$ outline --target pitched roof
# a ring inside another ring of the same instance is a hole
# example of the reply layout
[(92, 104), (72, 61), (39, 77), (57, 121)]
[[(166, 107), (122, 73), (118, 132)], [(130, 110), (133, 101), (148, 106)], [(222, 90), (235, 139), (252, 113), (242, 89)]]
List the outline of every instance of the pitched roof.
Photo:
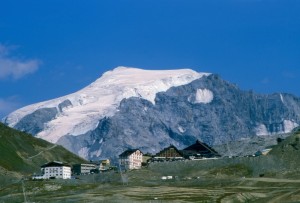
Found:
[(127, 149), (127, 150), (120, 154), (119, 157), (124, 157), (129, 156), (134, 153), (138, 150), (142, 153), (141, 150), (137, 149)]
[(171, 145), (167, 147), (162, 150), (161, 149), (161, 153), (163, 151), (165, 151), (169, 149), (174, 148), (176, 152), (177, 151), (179, 154), (180, 152), (174, 145), (170, 144)]
[(170, 146), (165, 148), (156, 154), (155, 156), (158, 156), (163, 153), (167, 151), (172, 148), (181, 156), (182, 156), (182, 154), (175, 146), (171, 144)]
[(212, 148), (206, 144), (201, 142), (198, 140), (197, 139), (196, 143), (182, 150), (187, 151), (197, 152), (203, 154), (210, 154), (219, 155), (218, 152), (217, 152)]
[(53, 162), (49, 162), (41, 166), (41, 168), (50, 167), (57, 167), (66, 166), (71, 167), (71, 166), (65, 163), (57, 161), (51, 161)]

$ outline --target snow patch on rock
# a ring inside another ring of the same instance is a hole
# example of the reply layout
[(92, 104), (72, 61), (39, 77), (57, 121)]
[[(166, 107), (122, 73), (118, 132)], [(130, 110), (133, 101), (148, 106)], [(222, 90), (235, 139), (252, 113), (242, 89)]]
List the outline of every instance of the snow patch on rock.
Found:
[(195, 102), (193, 103), (202, 103), (206, 104), (211, 102), (213, 100), (214, 96), (212, 92), (213, 91), (211, 91), (207, 89), (197, 89), (195, 96)]
[(256, 135), (261, 136), (269, 135), (270, 134), (267, 129), (265, 125), (263, 124), (258, 125), (255, 129), (256, 133)]
[(290, 132), (295, 128), (299, 126), (300, 125), (295, 122), (290, 120), (284, 120), (283, 124), (284, 122), (284, 133), (289, 133)]
[(185, 130), (182, 126), (178, 126), (178, 129), (180, 133), (184, 133), (185, 131)]
[(269, 132), (267, 128), (264, 124), (260, 124), (255, 128), (256, 134), (256, 135), (260, 136), (269, 135), (284, 133), (289, 133), (295, 128), (299, 126), (299, 124), (293, 121), (289, 120), (284, 120), (279, 127), (279, 131), (275, 132), (276, 133)]
[(283, 95), (281, 94), (280, 93), (280, 98), (282, 103), (284, 103)]

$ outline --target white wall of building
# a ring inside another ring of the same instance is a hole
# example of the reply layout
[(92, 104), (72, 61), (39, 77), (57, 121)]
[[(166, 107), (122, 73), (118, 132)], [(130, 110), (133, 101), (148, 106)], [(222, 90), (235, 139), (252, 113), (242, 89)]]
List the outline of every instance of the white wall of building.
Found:
[(58, 179), (71, 179), (71, 167), (67, 166), (51, 166), (53, 167), (48, 167), (42, 168), (42, 172), (44, 175), (43, 174), (44, 179), (48, 179), (52, 177), (54, 177)]
[(139, 150), (136, 151), (130, 155), (126, 157), (121, 158), (120, 160), (120, 164), (126, 168), (131, 170), (132, 169), (139, 169), (141, 168), (143, 155), (141, 151)]

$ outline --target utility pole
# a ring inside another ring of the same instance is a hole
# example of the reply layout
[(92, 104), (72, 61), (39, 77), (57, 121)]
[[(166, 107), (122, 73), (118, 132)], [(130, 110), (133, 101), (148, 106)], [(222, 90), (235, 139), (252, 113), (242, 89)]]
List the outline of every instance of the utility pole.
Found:
[(22, 187), (24, 199), (24, 202), (27, 203), (26, 193), (25, 188), (24, 181), (22, 177)]
[(125, 175), (125, 174), (122, 173), (121, 164), (119, 160), (119, 170), (121, 177), (121, 179), (124, 186), (125, 184), (128, 185), (128, 181)]

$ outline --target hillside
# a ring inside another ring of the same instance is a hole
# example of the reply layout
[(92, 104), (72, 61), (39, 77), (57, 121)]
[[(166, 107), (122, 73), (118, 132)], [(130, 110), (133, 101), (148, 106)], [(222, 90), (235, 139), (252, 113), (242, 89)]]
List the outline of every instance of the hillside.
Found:
[(0, 181), (3, 182), (5, 178), (12, 177), (18, 178), (23, 175), (29, 175), (35, 172), (39, 172), (41, 165), (49, 161), (55, 160), (70, 163), (86, 162), (87, 161), (73, 154), (61, 146), (52, 144), (48, 142), (41, 139), (36, 138), (31, 135), (18, 131), (8, 127), (1, 123), (0, 124), (0, 152), (1, 156), (0, 163)]
[[(162, 162), (152, 163), (147, 167), (140, 170), (129, 171), (121, 174), (112, 171), (106, 173), (86, 175), (74, 180), (68, 181), (48, 180), (50, 181), (25, 181), (27, 198), (31, 202), (66, 202), (66, 200), (73, 202), (159, 202), (259, 202), (271, 202), (275, 203), (284, 202), (299, 202), (300, 197), (299, 186), (300, 188), (299, 163), (299, 145), (298, 140), (300, 133), (296, 131), (289, 137), (282, 141), (277, 145), (273, 146), (273, 150), (267, 156), (249, 157), (243, 157), (212, 159), (187, 161)], [(16, 183), (4, 188), (0, 189), (0, 201), (7, 202), (22, 202), (24, 198), (20, 183)], [(172, 176), (171, 180), (162, 180), (162, 176)]]
[(284, 139), (292, 135), (292, 133), (288, 133), (284, 134), (271, 135), (261, 136), (254, 136), (246, 138), (236, 141), (232, 141), (222, 145), (217, 145), (213, 146), (216, 151), (223, 156), (243, 156), (254, 155), (257, 151), (261, 151), (267, 148), (270, 148), (276, 145), (277, 145), (277, 139)]
[[(118, 155), (128, 148), (139, 148), (145, 153), (150, 153), (154, 154), (171, 144), (180, 149), (184, 148), (199, 140), (209, 145), (227, 145), (223, 152), (234, 156), (243, 154), (244, 150), (239, 151), (227, 149), (231, 142), (248, 140), (251, 145), (248, 149), (242, 145), (239, 149), (244, 149), (252, 153), (265, 147), (265, 145), (251, 143), (253, 137), (262, 136), (284, 134), (291, 132), (293, 128), (298, 127), (300, 123), (300, 98), (289, 94), (280, 93), (270, 94), (258, 94), (252, 91), (245, 91), (215, 74), (199, 73), (189, 69), (169, 70), (145, 70), (134, 68), (120, 67), (105, 73), (97, 80), (81, 90), (69, 95), (35, 104), (16, 110), (3, 119), (3, 122), (9, 126), (62, 146), (84, 158), (89, 159), (109, 158), (116, 160)], [(274, 140), (269, 143), (273, 146)], [(269, 145), (268, 140), (264, 144)]]
[(300, 162), (299, 164), (300, 156), (300, 129), (298, 127), (298, 129), (293, 131), (295, 132), (290, 136), (283, 140), (276, 146), (273, 149), (269, 154), (269, 156), (273, 156), (276, 157), (284, 163), (285, 163), (286, 169), (283, 173), (285, 176), (293, 178), (300, 178)]
[[(242, 177), (255, 178), (263, 175), (264, 177), (273, 178), (300, 179), (300, 129), (298, 129), (289, 134), (290, 135), (282, 139), (273, 146), (271, 151), (267, 155), (263, 155), (255, 157), (250, 156), (248, 157), (232, 157), (234, 158), (223, 157), (219, 159), (213, 160), (188, 161), (180, 162), (175, 162), (153, 163), (148, 167), (148, 175), (152, 172), (162, 175), (184, 176), (195, 177), (217, 178), (216, 175), (217, 175), (223, 178), (234, 177)], [(261, 143), (269, 142), (269, 140), (264, 139)], [(257, 143), (257, 140), (252, 141)]]

